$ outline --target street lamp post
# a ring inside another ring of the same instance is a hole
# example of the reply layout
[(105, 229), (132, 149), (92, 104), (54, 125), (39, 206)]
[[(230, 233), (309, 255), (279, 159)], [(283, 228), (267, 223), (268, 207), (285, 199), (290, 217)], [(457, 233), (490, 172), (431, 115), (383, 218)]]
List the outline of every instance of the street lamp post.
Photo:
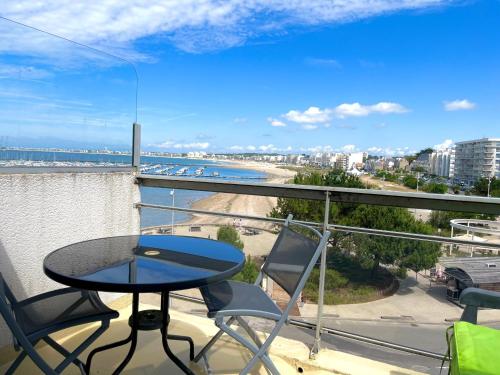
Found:
[(488, 176), (488, 180), (487, 193), (487, 197), (490, 197), (490, 189), (492, 178), (492, 176)]
[[(174, 232), (174, 220), (175, 212), (173, 209), (171, 212), (171, 233), (173, 236)], [(175, 191), (173, 188), (170, 192), (170, 194), (172, 198), (172, 207), (175, 207)]]

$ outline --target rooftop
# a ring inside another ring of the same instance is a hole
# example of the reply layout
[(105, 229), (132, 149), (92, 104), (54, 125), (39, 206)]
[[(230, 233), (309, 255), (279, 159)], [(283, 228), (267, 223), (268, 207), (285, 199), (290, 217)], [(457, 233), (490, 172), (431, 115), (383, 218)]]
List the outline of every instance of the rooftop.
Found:
[(470, 280), (475, 285), (489, 283), (500, 283), (500, 257), (465, 257), (463, 258), (440, 258), (439, 263), (446, 268), (446, 272), (451, 274), (456, 277), (465, 281)]

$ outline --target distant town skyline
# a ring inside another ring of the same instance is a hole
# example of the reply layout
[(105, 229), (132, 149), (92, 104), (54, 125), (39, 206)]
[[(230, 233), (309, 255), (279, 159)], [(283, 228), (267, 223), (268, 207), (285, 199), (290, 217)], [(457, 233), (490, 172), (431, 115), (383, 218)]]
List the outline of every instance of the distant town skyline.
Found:
[(394, 2), (385, 0), (375, 2), (355, 1), (347, 5), (325, 0), (313, 2), (255, 2), (247, 6), (237, 0), (224, 5), (208, 0), (203, 7), (192, 1), (145, 5), (140, 16), (132, 3), (125, 1), (118, 5), (98, 4), (81, 8), (77, 3), (61, 5), (41, 1), (35, 8), (30, 3), (0, 6), (0, 15), (131, 60), (137, 69), (139, 84), (137, 109), (135, 99), (136, 76), (133, 68), (121, 61), (33, 31), (0, 18), (0, 31), (7, 37), (0, 41), (0, 111), (4, 117), (0, 135), (0, 146), (91, 148), (122, 148), (131, 144), (131, 124), (136, 120), (143, 125), (143, 149), (170, 152), (201, 151), (223, 153), (259, 152), (266, 153), (368, 152), (373, 155), (402, 156), (429, 147), (441, 149), (460, 141), (497, 136), (500, 127), (499, 100), (500, 31), (498, 27), (499, 2), (422, 0)]

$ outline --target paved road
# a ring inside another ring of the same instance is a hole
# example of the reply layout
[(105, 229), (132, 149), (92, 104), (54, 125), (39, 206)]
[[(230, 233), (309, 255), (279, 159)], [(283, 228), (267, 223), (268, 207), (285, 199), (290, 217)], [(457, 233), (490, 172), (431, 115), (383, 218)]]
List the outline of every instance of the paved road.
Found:
[[(446, 353), (447, 347), (445, 336), (447, 325), (443, 324), (421, 324), (372, 321), (341, 321), (328, 318), (325, 322), (325, 326), (387, 341), (415, 348), (438, 353)], [(323, 334), (322, 341), (326, 347), (348, 353), (401, 367), (434, 375), (439, 375), (442, 361), (413, 354), (398, 351), (329, 334)], [(314, 339), (314, 331), (288, 326), (281, 334), (286, 337), (312, 343)], [(445, 362), (443, 372), (447, 374), (447, 366)], [(492, 325), (492, 327), (500, 329), (500, 324)]]
[[(447, 345), (445, 339), (445, 330), (451, 323), (444, 322), (441, 318), (439, 323), (418, 323), (412, 321), (373, 319), (353, 319), (326, 317), (323, 324), (328, 327), (399, 344), (410, 347), (443, 354), (447, 351)], [(440, 371), (441, 361), (413, 354), (398, 351), (329, 334), (324, 334), (322, 338), (325, 346), (329, 348), (401, 367), (434, 375), (438, 375)], [(292, 326), (285, 326), (280, 333), (281, 336), (301, 341), (311, 345), (314, 341), (314, 331), (307, 329), (303, 329)], [(206, 310), (204, 306), (174, 299), (172, 306), (176, 309), (205, 317)], [(268, 321), (251, 319), (251, 325), (259, 330), (268, 331), (273, 327)], [(488, 325), (500, 329), (499, 318), (496, 323)], [(361, 308), (361, 306), (352, 305), (352, 308)], [(434, 307), (429, 302), (426, 307)], [(438, 310), (436, 314), (440, 315), (443, 313)], [(422, 300), (413, 300), (414, 304), (418, 302)], [(481, 312), (487, 316), (492, 315)], [(447, 368), (443, 372), (446, 374)]]
[[(415, 326), (408, 324), (377, 322), (338, 322), (326, 321), (325, 326), (378, 339), (438, 353), (445, 353), (447, 348), (444, 334), (446, 326), (433, 325)], [(323, 334), (322, 338), (327, 347), (333, 349), (401, 367), (432, 374), (439, 374), (441, 361), (434, 359), (398, 351), (329, 334)], [(314, 331), (289, 327), (285, 334), (291, 338), (300, 339), (305, 342), (313, 340)]]

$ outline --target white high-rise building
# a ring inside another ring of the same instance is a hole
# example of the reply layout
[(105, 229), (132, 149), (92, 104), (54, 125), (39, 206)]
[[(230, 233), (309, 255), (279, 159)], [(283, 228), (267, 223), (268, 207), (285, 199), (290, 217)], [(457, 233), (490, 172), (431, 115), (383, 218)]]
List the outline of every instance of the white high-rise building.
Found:
[(443, 177), (453, 177), (455, 152), (454, 149), (447, 149), (443, 150), (439, 150), (432, 153), (429, 158), (429, 165), (430, 163), (429, 173), (435, 175)]
[(482, 177), (500, 177), (500, 138), (484, 138), (476, 140), (460, 142), (456, 143), (455, 150), (455, 155), (454, 176), (456, 179), (469, 184), (473, 184), (478, 179)]

